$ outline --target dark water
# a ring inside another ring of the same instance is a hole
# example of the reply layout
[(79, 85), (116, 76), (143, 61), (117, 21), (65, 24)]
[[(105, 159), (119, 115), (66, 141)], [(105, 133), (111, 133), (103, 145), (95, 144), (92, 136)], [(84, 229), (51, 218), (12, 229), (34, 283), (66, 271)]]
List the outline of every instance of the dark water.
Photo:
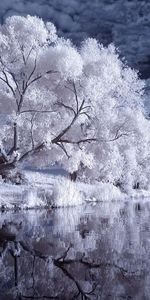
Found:
[(102, 203), (95, 206), (84, 206), (76, 208), (67, 208), (50, 211), (39, 211), (13, 212), (2, 213), (0, 217), (0, 249), (1, 253), (0, 262), (0, 300), (27, 299), (60, 299), (64, 300), (79, 299), (127, 299), (150, 300), (150, 204), (147, 202), (136, 203), (130, 202), (112, 202), (110, 203)]

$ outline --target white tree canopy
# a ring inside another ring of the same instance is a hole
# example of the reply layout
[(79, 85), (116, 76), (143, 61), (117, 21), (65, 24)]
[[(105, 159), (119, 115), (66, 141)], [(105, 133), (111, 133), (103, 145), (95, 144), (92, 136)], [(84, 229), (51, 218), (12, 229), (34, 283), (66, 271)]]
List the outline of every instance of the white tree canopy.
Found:
[(138, 77), (138, 73), (130, 68), (120, 60), (118, 52), (112, 44), (106, 48), (93, 39), (86, 40), (78, 50), (71, 42), (58, 37), (54, 25), (50, 23), (45, 23), (39, 18), (30, 16), (24, 17), (13, 16), (7, 19), (0, 29), (0, 107), (2, 120), (0, 136), (1, 144), (1, 158), (0, 170), (23, 161), (29, 157), (38, 157), (38, 164), (49, 164), (58, 160), (70, 172), (81, 170), (80, 175), (99, 180), (111, 181), (116, 184), (122, 183), (133, 186), (142, 177), (142, 184), (147, 185), (149, 171), (146, 163), (149, 158), (149, 121), (144, 118), (143, 97), (144, 83)]

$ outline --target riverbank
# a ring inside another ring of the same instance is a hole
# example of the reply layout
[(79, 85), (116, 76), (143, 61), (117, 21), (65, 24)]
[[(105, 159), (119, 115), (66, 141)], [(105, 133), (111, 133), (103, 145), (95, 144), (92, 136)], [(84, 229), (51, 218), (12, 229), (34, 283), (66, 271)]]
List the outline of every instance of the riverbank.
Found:
[(13, 209), (17, 210), (18, 209), (48, 208), (76, 206), (80, 205), (84, 203), (90, 202), (94, 203), (104, 201), (120, 201), (126, 199), (137, 199), (141, 198), (150, 197), (150, 191), (137, 190), (133, 190), (128, 194), (122, 193), (120, 189), (109, 183), (103, 183), (89, 184), (78, 182), (71, 182), (67, 177), (50, 174), (47, 172), (41, 172), (25, 171), (25, 175), (28, 183), (23, 185), (14, 185), (2, 182), (0, 182), (0, 209), (3, 211)]

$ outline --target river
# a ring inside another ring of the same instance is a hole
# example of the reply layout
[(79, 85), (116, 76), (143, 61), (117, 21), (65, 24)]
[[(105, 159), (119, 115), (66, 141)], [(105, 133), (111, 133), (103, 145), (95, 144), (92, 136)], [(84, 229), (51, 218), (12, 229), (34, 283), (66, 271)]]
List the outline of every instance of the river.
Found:
[(27, 299), (58, 299), (62, 300), (81, 299), (98, 299), (112, 300), (125, 299), (146, 300), (150, 299), (150, 201), (141, 199), (139, 202), (128, 201), (108, 202), (69, 208), (62, 208), (51, 210), (33, 210), (10, 212), (3, 212), (0, 216), (0, 249), (1, 253), (0, 262), (0, 300)]

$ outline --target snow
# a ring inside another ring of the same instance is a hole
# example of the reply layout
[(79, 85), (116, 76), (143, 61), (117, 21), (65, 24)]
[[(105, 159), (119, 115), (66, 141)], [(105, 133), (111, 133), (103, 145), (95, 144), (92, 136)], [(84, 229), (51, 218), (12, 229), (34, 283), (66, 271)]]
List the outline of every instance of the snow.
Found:
[(25, 209), (40, 208), (63, 207), (72, 207), (79, 206), (85, 203), (90, 203), (94, 205), (97, 202), (106, 202), (110, 203), (113, 201), (135, 201), (138, 199), (146, 198), (150, 197), (150, 191), (140, 190), (134, 190), (128, 195), (123, 193), (120, 189), (109, 183), (98, 182), (94, 184), (81, 183), (80, 181), (75, 182), (71, 182), (69, 178), (62, 176), (58, 176), (38, 171), (38, 172), (26, 170), (25, 175), (29, 183), (24, 185), (16, 185), (3, 183), (1, 180), (0, 185), (0, 209)]
[(61, 207), (67, 206), (73, 206), (80, 205), (83, 203), (83, 199), (82, 194), (77, 187), (76, 184), (69, 179), (65, 178), (59, 178), (54, 182), (53, 193), (52, 195), (54, 203), (54, 206)]
[(83, 191), (86, 201), (90, 202), (105, 201), (116, 200), (120, 200), (124, 198), (126, 196), (122, 193), (121, 193), (120, 189), (116, 187), (113, 184), (100, 182), (99, 183), (91, 185), (89, 184), (84, 184), (80, 183), (79, 186), (80, 186), (80, 190)]

